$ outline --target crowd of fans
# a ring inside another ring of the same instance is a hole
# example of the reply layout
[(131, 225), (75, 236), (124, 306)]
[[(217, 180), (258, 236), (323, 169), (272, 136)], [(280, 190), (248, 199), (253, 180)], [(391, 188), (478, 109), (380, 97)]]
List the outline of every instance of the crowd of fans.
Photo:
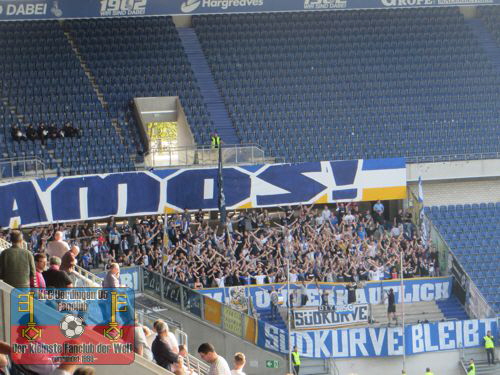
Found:
[[(109, 270), (105, 281), (113, 287), (118, 286), (119, 266), (141, 265), (164, 274), (180, 283), (196, 288), (286, 282), (288, 262), (292, 282), (324, 281), (353, 283), (364, 280), (378, 280), (398, 277), (401, 251), (404, 257), (403, 277), (440, 275), (437, 254), (418, 237), (409, 212), (400, 211), (388, 221), (383, 203), (377, 202), (371, 209), (361, 210), (357, 204), (340, 204), (332, 206), (309, 206), (285, 207), (270, 213), (266, 208), (230, 213), (224, 229), (215, 218), (211, 222), (201, 210), (193, 214), (187, 211), (167, 217), (166, 229), (162, 215), (138, 218), (133, 222), (118, 222), (112, 217), (108, 223), (57, 224), (25, 230), (23, 234), (29, 249), (20, 251), (24, 246), (20, 231), (7, 231), (1, 235), (17, 249), (16, 258), (25, 256), (22, 272), (4, 264), (10, 253), (6, 251), (0, 253), (0, 278), (17, 287), (33, 286), (44, 287), (72, 287), (76, 262), (88, 270), (102, 268)], [(155, 336), (136, 321), (135, 349), (137, 353), (178, 374), (196, 374), (189, 364), (186, 348), (176, 342), (164, 321), (157, 321), (154, 325)], [(236, 353), (232, 373), (224, 359), (218, 355), (210, 344), (202, 344), (199, 349), (199, 356), (209, 363), (215, 374), (241, 374), (246, 359), (242, 353)], [(19, 260), (11, 259), (10, 264), (19, 264)]]
[(62, 240), (78, 244), (81, 250), (75, 258), (84, 269), (108, 268), (111, 263), (117, 263), (122, 266), (141, 265), (161, 273), (178, 282), (196, 288), (215, 287), (282, 282), (286, 280), (287, 261), (290, 261), (290, 277), (292, 282), (302, 281), (355, 282), (366, 280), (379, 280), (398, 277), (401, 251), (404, 255), (403, 277), (439, 276), (439, 266), (437, 254), (424, 244), (411, 221), (411, 213), (401, 210), (391, 219), (387, 221), (382, 202), (377, 202), (371, 210), (360, 210), (358, 204), (339, 204), (332, 207), (305, 206), (287, 207), (272, 213), (265, 209), (229, 213), (226, 229), (216, 224), (211, 225), (203, 211), (168, 216), (166, 231), (163, 226), (163, 217), (150, 216), (138, 219), (132, 224), (125, 222), (118, 223), (113, 218), (105, 225), (89, 224), (62, 224), (32, 229), (27, 240), (33, 253), (46, 252), (48, 244), (59, 231)]
[(43, 143), (48, 139), (80, 137), (80, 130), (67, 121), (60, 129), (55, 123), (48, 125), (44, 123), (39, 124), (37, 128), (30, 124), (24, 128), (19, 127), (17, 124), (12, 125), (11, 130), (11, 136), (14, 141), (24, 141), (28, 140), (32, 141), (39, 140)]

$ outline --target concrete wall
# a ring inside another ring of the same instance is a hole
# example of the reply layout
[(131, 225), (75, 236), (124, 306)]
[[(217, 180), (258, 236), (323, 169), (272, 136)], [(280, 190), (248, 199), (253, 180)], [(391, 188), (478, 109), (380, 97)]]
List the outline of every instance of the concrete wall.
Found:
[[(494, 178), (490, 179), (480, 179), (456, 181), (433, 181), (427, 182), (423, 179), (424, 202), (426, 206), (438, 205), (461, 204), (469, 204), (487, 202), (500, 202), (500, 178)], [(417, 191), (417, 183), (411, 183), (409, 187), (415, 192)]]
[(194, 136), (193, 136), (184, 111), (179, 99), (177, 97), (177, 132), (178, 130), (177, 139), (177, 143), (179, 147), (188, 147), (195, 146)]
[[(430, 367), (434, 374), (445, 375), (455, 375), (465, 373), (459, 363), (460, 355), (460, 351), (444, 351), (439, 353), (429, 353), (410, 356), (406, 357), (406, 373), (410, 375), (417, 374), (425, 374), (426, 367)], [(403, 357), (390, 357), (382, 358), (378, 358), (352, 359), (337, 360), (336, 363), (341, 375), (346, 375), (383, 374), (401, 374)]]
[(459, 7), (460, 11), (463, 15), (465, 19), (472, 19), (476, 18), (477, 11), (477, 7)]
[(421, 175), (423, 182), (432, 181), (454, 180), (468, 178), (485, 178), (500, 177), (500, 159), (490, 159), (488, 160), (473, 160), (467, 161), (445, 162), (410, 164), (407, 165), (407, 182), (417, 181)]
[(177, 28), (182, 27), (191, 27), (192, 25), (192, 16), (190, 15), (177, 15), (172, 17), (174, 23)]

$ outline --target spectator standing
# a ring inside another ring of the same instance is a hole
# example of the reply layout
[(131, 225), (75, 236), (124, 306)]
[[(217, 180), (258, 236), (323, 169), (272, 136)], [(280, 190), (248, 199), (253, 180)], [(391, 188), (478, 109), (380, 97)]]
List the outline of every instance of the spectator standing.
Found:
[(352, 283), (347, 285), (347, 291), (348, 299), (347, 303), (350, 304), (355, 304), (356, 302), (356, 294), (357, 286), (355, 282)]
[(321, 306), (325, 306), (327, 309), (329, 306), (329, 294), (328, 290), (324, 289), (321, 295)]
[(396, 314), (395, 297), (394, 292), (392, 288), (388, 292), (387, 296), (388, 300), (388, 325), (390, 328), (391, 324), (391, 318), (396, 321), (396, 326), (398, 323)]
[(493, 365), (495, 362), (494, 356), (495, 344), (493, 336), (491, 335), (491, 331), (488, 331), (486, 336), (483, 338), (484, 342), (484, 346), (487, 354), (488, 365)]
[(31, 279), (34, 286), (38, 286), (36, 283), (36, 271), (33, 254), (29, 250), (23, 249), (23, 242), (22, 233), (16, 230), (12, 232), (10, 238), (13, 246), (5, 250), (0, 253), (0, 279), (15, 288), (29, 288)]
[(116, 288), (120, 287), (119, 276), (120, 270), (120, 266), (116, 263), (111, 263), (108, 271), (103, 281), (102, 286), (104, 288)]
[(304, 280), (303, 279), (300, 285), (299, 283), (299, 287), (301, 299), (301, 305), (299, 306), (304, 306), (307, 304), (309, 297), (308, 299), (307, 291), (307, 287)]
[(476, 375), (475, 366), (475, 364), (473, 359), (470, 359), (469, 365), (467, 369), (467, 375)]
[(229, 366), (226, 360), (215, 352), (215, 348), (209, 343), (204, 343), (199, 346), (198, 351), (199, 354), (202, 359), (210, 364), (209, 372), (208, 375), (231, 375), (231, 371)]
[(293, 349), (292, 354), (292, 362), (294, 371), (294, 375), (299, 375), (300, 367), (301, 363), (300, 356), (298, 352), (298, 348), (296, 345)]
[(149, 360), (153, 360), (153, 355), (150, 347), (147, 341), (145, 330), (147, 327), (142, 326), (139, 321), (136, 313), (135, 317), (134, 338), (134, 351), (138, 354)]
[(380, 200), (378, 200), (376, 204), (373, 207), (374, 211), (380, 216), (382, 216), (384, 212), (385, 209), (383, 204), (382, 204)]
[(278, 307), (279, 297), (278, 293), (275, 288), (275, 286), (272, 286), (272, 288), (270, 292), (271, 308), (271, 319), (274, 320), (277, 318), (278, 312)]
[(62, 269), (65, 265), (68, 265), (75, 261), (80, 252), (80, 248), (76, 245), (72, 245), (70, 250), (65, 253), (61, 258), (61, 265)]
[(215, 149), (219, 148), (221, 143), (221, 139), (219, 135), (218, 135), (216, 131), (213, 131), (215, 132), (211, 134), (211, 146), (214, 150)]
[(73, 287), (72, 281), (66, 272), (60, 270), (61, 261), (60, 257), (52, 256), (49, 261), (49, 269), (43, 272), (42, 274), (45, 280), (47, 288), (68, 288)]
[(54, 235), (54, 240), (50, 242), (47, 246), (47, 250), (46, 251), (49, 257), (55, 256), (59, 257), (61, 259), (66, 253), (66, 252), (70, 250), (70, 248), (67, 242), (63, 241), (63, 233), (60, 231), (56, 231)]
[[(36, 273), (36, 284), (38, 288), (46, 288), (46, 285), (45, 280), (42, 273), (44, 272), (47, 265), (47, 259), (46, 255), (42, 253), (37, 253), (34, 257)], [(35, 287), (35, 284), (33, 280), (29, 282), (31, 287)]]
[(178, 355), (175, 353), (167, 342), (168, 334), (168, 324), (161, 320), (154, 323), (154, 327), (157, 333), (157, 337), (155, 339), (152, 344), (152, 351), (154, 359), (158, 365), (170, 371), (171, 367), (174, 363), (178, 362)]
[(245, 355), (241, 352), (237, 352), (234, 356), (234, 366), (232, 370), (231, 371), (231, 375), (246, 375), (243, 371), (246, 361)]

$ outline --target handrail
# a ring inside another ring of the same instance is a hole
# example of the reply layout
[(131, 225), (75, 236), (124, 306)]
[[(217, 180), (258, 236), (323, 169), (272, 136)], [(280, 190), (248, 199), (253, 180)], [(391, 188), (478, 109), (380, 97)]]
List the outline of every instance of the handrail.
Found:
[(77, 265), (75, 265), (75, 272), (81, 276), (82, 277), (88, 279), (94, 284), (96, 284), (92, 286), (99, 287), (102, 285), (103, 279), (97, 276), (91, 272)]
[(336, 362), (334, 358), (332, 357), (330, 358), (329, 358), (327, 363), (328, 365), (328, 369), (330, 374), (336, 375), (340, 375), (340, 372), (336, 364)]
[(481, 153), (459, 154), (438, 155), (430, 156), (422, 156), (406, 157), (405, 159), (407, 164), (426, 163), (452, 161), (475, 160), (497, 159), (500, 158), (500, 152), (488, 152), (486, 153)]
[[(101, 284), (99, 284), (95, 282), (91, 279), (82, 275), (75, 270), (75, 271), (72, 272), (72, 275), (74, 275), (76, 279), (77, 278), (79, 282), (83, 283), (83, 287), (101, 287)], [(73, 286), (77, 287), (80, 287), (79, 283), (77, 281), (76, 285)]]
[[(190, 146), (166, 147), (152, 147), (146, 155), (145, 169), (161, 167), (188, 166), (204, 166), (216, 165), (218, 161), (217, 152), (218, 148), (214, 148), (209, 145), (194, 145)], [(222, 154), (222, 158), (225, 165), (256, 164), (261, 164), (266, 162), (266, 153), (262, 147), (256, 144), (234, 144), (229, 145), (221, 144)]]
[(6, 239), (0, 238), (0, 252), (9, 248), (13, 245), (12, 244), (5, 240)]
[[(214, 147), (209, 144), (204, 145), (179, 146), (172, 147), (156, 148), (152, 150), (158, 151), (165, 150), (174, 150), (178, 151), (189, 150), (214, 150)], [(263, 147), (255, 143), (230, 144), (224, 144), (224, 142), (221, 146), (222, 149), (237, 148), (243, 148), (254, 147), (264, 152)]]
[[(144, 267), (140, 267), (140, 279), (141, 291), (154, 295), (162, 301), (168, 301), (185, 313), (189, 315), (193, 318), (201, 320), (206, 323), (213, 325), (227, 333), (238, 337), (249, 343), (256, 344), (257, 336), (246, 335), (247, 329), (250, 324), (257, 324), (257, 319), (243, 312), (234, 309), (230, 306), (221, 303), (206, 296), (199, 292), (166, 277), (158, 272), (151, 271)], [(287, 360), (283, 354), (272, 353), (286, 362)], [(199, 373), (203, 374), (203, 364), (199, 368)], [(207, 311), (211, 311), (210, 315), (205, 315)]]
[[(26, 178), (26, 173), (29, 172), (27, 164), (30, 163), (34, 163), (34, 168), (31, 172), (35, 172), (35, 177), (40, 178), (46, 178), (46, 169), (45, 162), (41, 158), (34, 156), (22, 156), (24, 157), (8, 158), (0, 158), (0, 178), (7, 178), (11, 179), (14, 178)], [(14, 168), (19, 169), (20, 176), (16, 176), (16, 174)], [(3, 168), (8, 168), (8, 173), (4, 176), (5, 169)]]
[[(209, 370), (209, 366), (203, 362), (199, 359), (195, 357), (190, 354), (189, 353), (185, 365), (194, 370), (200, 375), (204, 375), (208, 374)], [(148, 329), (152, 327), (154, 321), (160, 319), (165, 319), (158, 314), (152, 313), (137, 312), (141, 324), (148, 326)], [(179, 338), (179, 342), (187, 347), (188, 345), (188, 336), (175, 322), (174, 329), (171, 328), (172, 321), (166, 321), (169, 325), (170, 330), (176, 334)]]

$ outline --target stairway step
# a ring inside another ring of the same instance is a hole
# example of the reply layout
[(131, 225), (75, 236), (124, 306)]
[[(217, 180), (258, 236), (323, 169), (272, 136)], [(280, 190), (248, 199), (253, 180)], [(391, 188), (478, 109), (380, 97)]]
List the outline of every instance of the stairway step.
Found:
[(200, 43), (194, 29), (190, 28), (178, 28), (177, 30), (197, 82), (211, 118), (213, 125), (221, 138), (226, 144), (235, 144), (239, 143), (239, 138), (232, 122), (229, 116), (223, 100), (220, 94), (220, 91), (216, 84)]

